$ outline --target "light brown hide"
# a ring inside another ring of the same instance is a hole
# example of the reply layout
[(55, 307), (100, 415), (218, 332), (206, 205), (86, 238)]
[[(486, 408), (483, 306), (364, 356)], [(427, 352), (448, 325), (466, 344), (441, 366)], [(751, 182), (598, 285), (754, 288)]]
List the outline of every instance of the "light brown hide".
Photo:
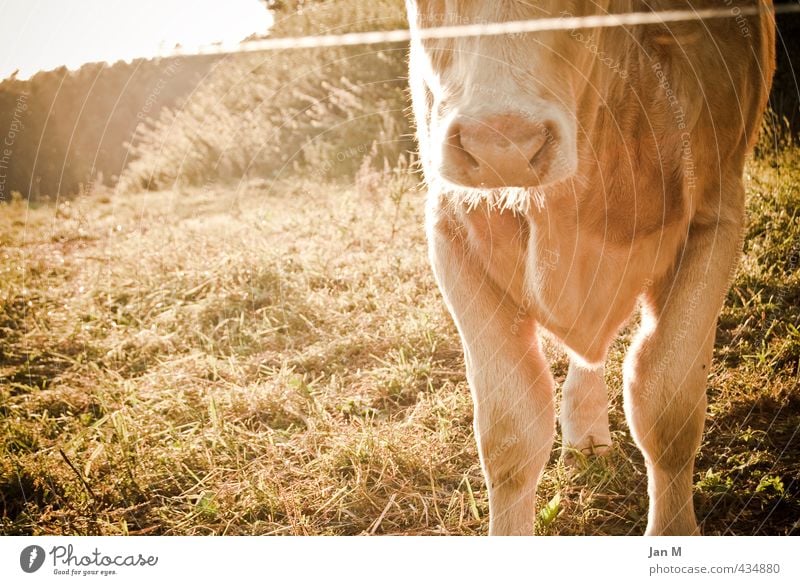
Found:
[[(705, 416), (705, 380), (710, 364), (716, 320), (740, 252), (744, 202), (743, 171), (745, 158), (756, 137), (774, 69), (774, 21), (766, 1), (761, 16), (661, 25), (442, 40), (412, 40), (410, 78), (422, 162), (430, 189), (427, 213), (431, 261), (442, 292), (461, 334), (476, 411), (475, 431), (489, 490), (492, 534), (531, 534), (535, 490), (554, 437), (553, 381), (538, 345), (537, 332), (546, 328), (572, 355), (561, 414), (565, 448), (607, 450), (610, 440), (602, 365), (611, 342), (639, 305), (643, 311), (641, 326), (625, 363), (625, 408), (632, 433), (648, 464), (650, 506), (647, 534), (698, 534), (691, 497), (692, 471)], [(490, 190), (469, 188), (449, 182), (446, 162), (441, 154), (450, 121), (457, 115), (479, 121), (511, 113), (560, 124), (553, 140), (562, 169), (548, 182)], [(600, 2), (437, 0), (407, 0), (412, 28), (586, 14), (757, 5), (756, 1), (607, 0)]]

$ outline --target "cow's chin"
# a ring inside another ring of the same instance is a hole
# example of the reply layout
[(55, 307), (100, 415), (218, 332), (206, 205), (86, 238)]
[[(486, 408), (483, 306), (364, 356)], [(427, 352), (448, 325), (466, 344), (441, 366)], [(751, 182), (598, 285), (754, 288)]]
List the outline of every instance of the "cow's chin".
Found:
[(485, 205), (500, 210), (506, 210), (524, 214), (533, 209), (542, 209), (546, 206), (548, 201), (558, 200), (562, 195), (573, 193), (575, 174), (564, 173), (547, 177), (535, 184), (486, 186), (477, 187), (470, 185), (449, 180), (445, 177), (437, 174), (427, 180), (431, 193), (444, 195), (451, 201), (471, 207)]

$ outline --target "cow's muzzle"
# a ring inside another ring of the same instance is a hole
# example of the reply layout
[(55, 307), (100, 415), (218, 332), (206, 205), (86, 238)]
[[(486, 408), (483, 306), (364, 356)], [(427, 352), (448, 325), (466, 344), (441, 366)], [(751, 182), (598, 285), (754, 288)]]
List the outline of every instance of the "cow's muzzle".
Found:
[(448, 128), (444, 142), (440, 172), (443, 179), (460, 186), (474, 188), (531, 187), (540, 186), (563, 178), (572, 172), (568, 157), (564, 157), (558, 124), (553, 120), (539, 120), (517, 114), (500, 114), (477, 118), (457, 116)]

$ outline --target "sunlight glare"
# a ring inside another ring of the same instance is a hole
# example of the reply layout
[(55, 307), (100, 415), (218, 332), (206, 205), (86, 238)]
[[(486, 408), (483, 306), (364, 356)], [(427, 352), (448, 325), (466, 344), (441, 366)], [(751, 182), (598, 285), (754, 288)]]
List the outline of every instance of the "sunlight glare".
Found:
[(19, 70), (18, 78), (26, 79), (38, 71), (52, 69), (64, 65), (73, 70), (88, 62), (127, 60), (142, 57), (152, 57), (179, 44), (188, 48), (219, 42), (226, 44), (237, 43), (252, 34), (265, 34), (273, 23), (272, 15), (260, 0), (6, 0), (0, 2), (0, 80)]

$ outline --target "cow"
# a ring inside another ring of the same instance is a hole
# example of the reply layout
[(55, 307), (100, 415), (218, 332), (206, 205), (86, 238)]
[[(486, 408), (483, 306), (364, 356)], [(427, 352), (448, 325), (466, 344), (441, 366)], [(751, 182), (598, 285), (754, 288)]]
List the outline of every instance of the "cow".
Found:
[[(534, 529), (536, 488), (555, 441), (554, 380), (541, 347), (542, 334), (557, 341), (570, 356), (559, 415), (564, 458), (580, 453), (603, 454), (611, 447), (604, 365), (610, 345), (631, 319), (637, 326), (623, 366), (624, 411), (633, 438), (643, 454), (647, 471), (649, 505), (646, 535), (700, 535), (692, 499), (694, 461), (704, 427), (706, 395), (718, 316), (741, 254), (745, 210), (744, 164), (757, 136), (773, 76), (775, 27), (771, 1), (761, 0), (405, 0), (411, 32), (409, 81), (421, 163), (427, 186), (426, 230), (433, 273), (461, 338), (474, 409), (474, 431), (488, 491), (491, 535), (531, 535)], [(431, 27), (714, 7), (731, 9), (728, 17), (679, 22), (436, 39), (419, 33)]]

